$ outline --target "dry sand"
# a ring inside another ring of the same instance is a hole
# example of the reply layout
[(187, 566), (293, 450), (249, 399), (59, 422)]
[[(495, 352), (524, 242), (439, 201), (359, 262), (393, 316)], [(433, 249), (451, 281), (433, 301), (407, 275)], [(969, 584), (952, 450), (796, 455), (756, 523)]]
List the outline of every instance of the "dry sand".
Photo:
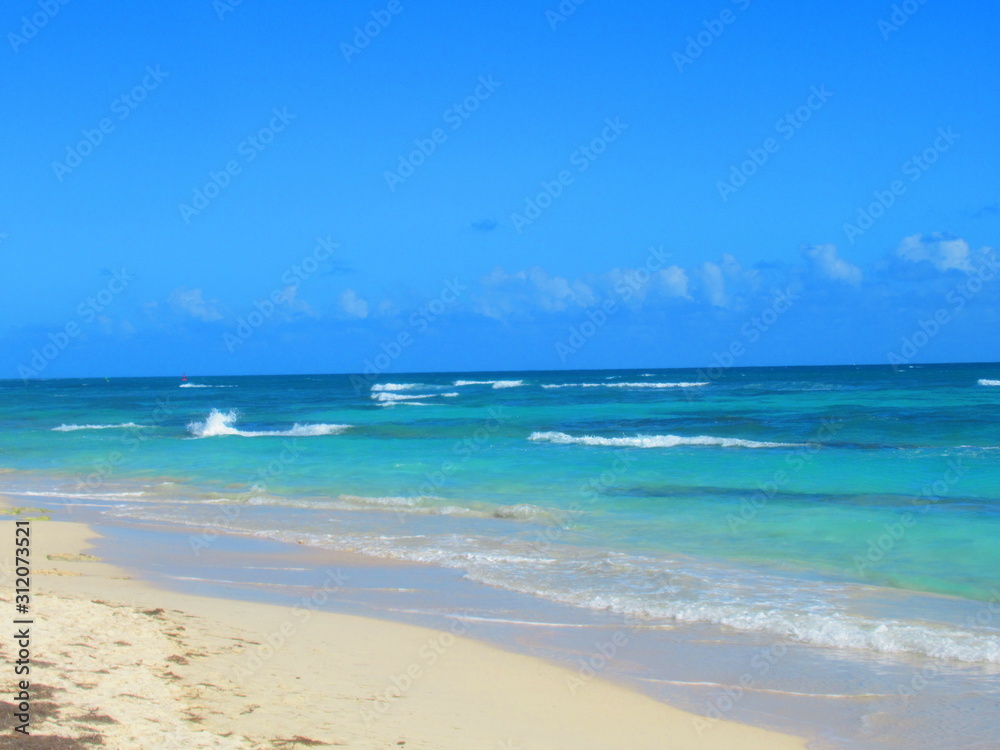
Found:
[[(570, 691), (567, 682), (577, 674), (550, 663), (430, 629), (355, 616), (174, 593), (128, 577), (129, 573), (85, 555), (95, 532), (81, 524), (37, 520), (32, 522), (31, 738), (12, 733), (14, 683), (11, 637), (2, 639), (0, 747), (54, 748), (292, 748), (325, 747), (460, 750), (638, 750), (642, 749), (781, 750), (806, 747), (801, 739), (722, 720), (699, 732), (696, 717), (598, 677)], [(0, 524), (4, 549), (0, 609), (9, 624), (13, 618), (13, 523)]]

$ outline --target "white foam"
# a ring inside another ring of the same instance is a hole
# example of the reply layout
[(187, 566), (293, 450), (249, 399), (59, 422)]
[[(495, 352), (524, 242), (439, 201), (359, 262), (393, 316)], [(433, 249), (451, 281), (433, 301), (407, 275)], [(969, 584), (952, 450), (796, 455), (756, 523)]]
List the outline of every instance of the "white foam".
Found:
[(409, 400), (413, 400), (428, 397), (426, 394), (420, 395), (409, 395), (390, 392), (375, 392), (371, 394), (371, 398), (380, 402), (395, 402)]
[(368, 496), (346, 495), (341, 494), (337, 498), (338, 500), (355, 505), (400, 508), (412, 508), (428, 498), (418, 496)]
[[(782, 607), (756, 609), (740, 604), (720, 604), (704, 602), (679, 602), (665, 605), (642, 605), (641, 613), (658, 617), (667, 617), (682, 622), (708, 622), (747, 631), (774, 633), (790, 640), (822, 646), (901, 654), (907, 653), (954, 661), (1000, 663), (1000, 639), (950, 627), (856, 617), (835, 612), (813, 613), (797, 611)], [(598, 596), (587, 602), (587, 606), (629, 613), (635, 611), (633, 601), (619, 601), (617, 596)]]
[[(583, 557), (561, 555), (561, 545), (523, 543), (512, 540), (451, 534), (441, 535), (336, 532), (329, 534), (245, 529), (267, 537), (359, 552), (385, 558), (436, 564), (463, 571), (468, 579), (570, 605), (623, 614), (658, 627), (670, 627), (669, 621), (684, 623), (710, 623), (745, 631), (768, 634), (786, 644), (796, 642), (826, 647), (892, 654), (914, 654), (940, 660), (1000, 664), (1000, 641), (995, 630), (913, 620), (905, 620), (849, 614), (849, 605), (861, 594), (870, 596), (869, 587), (804, 581), (724, 567), (686, 564), (683, 559), (666, 559), (597, 552)], [(416, 513), (447, 513), (452, 509), (421, 505), (430, 498), (341, 496), (335, 499), (358, 508), (393, 510)], [(117, 510), (117, 514), (157, 520), (157, 515), (139, 507)], [(190, 526), (214, 527), (199, 520), (170, 518), (163, 519)], [(636, 590), (622, 581), (639, 582), (646, 580), (656, 585)], [(236, 530), (226, 518), (218, 528)]]
[(234, 385), (226, 385), (218, 384), (220, 385), (206, 384), (183, 383), (178, 387), (185, 388), (228, 388), (237, 387)]
[[(428, 547), (423, 539), (421, 546), (402, 549), (388, 540), (370, 541), (368, 548), (358, 545), (360, 551), (463, 569), (471, 580), (568, 604), (643, 618), (660, 618), (689, 623), (711, 623), (741, 630), (774, 634), (786, 640), (837, 648), (896, 654), (918, 654), (936, 659), (966, 662), (1000, 663), (1000, 637), (946, 625), (854, 616), (828, 607), (823, 611), (809, 611), (809, 607), (791, 601), (786, 605), (765, 602), (740, 586), (728, 590), (730, 601), (706, 600), (703, 596), (714, 589), (672, 591), (666, 597), (618, 593), (617, 583), (603, 591), (567, 586), (565, 581), (554, 586), (539, 585), (539, 573), (546, 579), (552, 563), (566, 571), (566, 562), (506, 553), (497, 549), (480, 551)], [(623, 559), (617, 562), (628, 572), (635, 571), (629, 561)]]
[[(399, 513), (423, 515), (441, 515), (521, 521), (546, 521), (554, 518), (554, 513), (539, 506), (528, 504), (494, 506), (482, 503), (458, 504), (448, 504), (445, 498), (422, 495), (398, 496), (366, 496), (347, 494), (341, 494), (330, 498), (320, 497), (296, 498), (266, 495), (255, 495), (244, 501), (246, 505), (293, 507), (311, 509), (361, 511), (392, 510)], [(236, 502), (231, 497), (222, 497), (209, 502), (224, 504)]]
[[(745, 631), (769, 634), (787, 643), (798, 642), (820, 646), (892, 654), (915, 654), (941, 660), (1000, 664), (1000, 640), (993, 629), (849, 614), (844, 604), (855, 601), (859, 593), (867, 593), (867, 587), (802, 581), (715, 566), (685, 565), (683, 561), (596, 552), (583, 558), (562, 556), (555, 545), (534, 546), (506, 540), (451, 534), (442, 536), (340, 533), (321, 535), (245, 529), (264, 536), (356, 551), (381, 557), (437, 564), (464, 571), (469, 579), (571, 605), (628, 615), (661, 627), (668, 621), (684, 623), (710, 623)], [(345, 505), (360, 509), (444, 514), (464, 510), (427, 503), (442, 498), (389, 496), (373, 497), (342, 495), (318, 507)], [(153, 519), (157, 515), (137, 506), (121, 508), (119, 514)], [(631, 591), (621, 583), (625, 581), (655, 581), (655, 587)], [(174, 519), (183, 525), (212, 526), (196, 519)], [(312, 500), (302, 506), (317, 507)]]
[(525, 503), (513, 505), (502, 505), (497, 507), (492, 514), (494, 518), (502, 519), (525, 520), (547, 519), (553, 517), (550, 512), (538, 506)]
[(258, 431), (247, 431), (236, 429), (233, 425), (239, 420), (239, 411), (233, 410), (222, 412), (217, 409), (213, 409), (204, 422), (192, 422), (188, 424), (187, 428), (194, 438), (203, 438), (230, 435), (231, 436), (254, 437), (266, 436), (307, 437), (339, 434), (350, 428), (350, 425), (327, 424), (294, 424), (290, 429), (284, 430)]
[(522, 386), (525, 382), (522, 380), (487, 380), (483, 381), (467, 380), (457, 380), (452, 384), (457, 387), (472, 385), (489, 385), (496, 389), (510, 388)]
[(1000, 386), (1000, 380), (990, 379), (979, 379), (978, 384), (982, 386)]
[(728, 438), (708, 436), (696, 436), (690, 437), (671, 435), (637, 435), (633, 437), (620, 437), (612, 438), (596, 436), (571, 436), (563, 432), (549, 431), (547, 432), (533, 432), (528, 439), (532, 441), (569, 445), (574, 444), (593, 446), (650, 448), (670, 448), (683, 445), (758, 448), (792, 447), (798, 444), (756, 441), (736, 438)]
[(65, 498), (92, 499), (103, 499), (111, 497), (136, 497), (145, 495), (144, 491), (121, 492), (79, 493), (61, 491), (44, 491), (16, 490), (8, 493), (15, 495), (44, 497)]
[[(417, 402), (422, 399), (441, 397), (456, 397), (460, 395), (458, 392), (422, 394), (403, 394), (391, 392), (376, 392), (370, 394), (371, 398), (382, 405), (391, 405), (399, 403), (413, 402)], [(420, 405), (427, 405), (424, 402)]]
[(71, 432), (69, 431), (88, 430), (121, 429), (136, 428), (144, 428), (148, 426), (144, 425), (139, 425), (132, 422), (127, 423), (113, 424), (86, 424), (88, 425), (65, 424), (52, 428), (52, 431)]
[(380, 384), (375, 384), (371, 386), (371, 391), (374, 392), (395, 391), (408, 390), (427, 387), (423, 384), (417, 383), (384, 383)]
[(648, 388), (657, 389), (697, 387), (709, 385), (709, 382), (616, 382), (612, 383), (577, 383), (555, 384), (543, 384), (542, 388), (550, 389), (555, 388), (577, 387), (582, 388), (602, 387), (615, 388)]
[(268, 435), (302, 437), (319, 436), (340, 434), (350, 428), (350, 425), (343, 425), (322, 423), (312, 424), (302, 424), (296, 423), (289, 430), (281, 431), (250, 433), (254, 436), (261, 435)]
[[(440, 504), (442, 498), (431, 496), (372, 496), (340, 495), (331, 503), (322, 503), (334, 508), (353, 510), (391, 509), (399, 513), (408, 513), (428, 515), (444, 515), (481, 516), (482, 514), (470, 508), (459, 506)], [(309, 507), (315, 507), (316, 503), (310, 503)]]
[(492, 389), (501, 389), (517, 387), (522, 386), (525, 382), (522, 380), (501, 380), (493, 382)]

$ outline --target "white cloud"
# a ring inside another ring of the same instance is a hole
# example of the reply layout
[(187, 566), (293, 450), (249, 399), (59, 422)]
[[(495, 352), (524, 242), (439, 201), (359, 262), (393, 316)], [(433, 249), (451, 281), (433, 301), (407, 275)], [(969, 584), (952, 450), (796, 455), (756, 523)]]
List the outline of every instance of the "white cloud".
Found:
[(967, 241), (956, 238), (949, 238), (937, 233), (927, 236), (917, 234), (904, 238), (896, 252), (897, 256), (915, 263), (923, 261), (929, 261), (940, 271), (957, 270), (972, 272), (971, 253)]
[(689, 291), (689, 279), (687, 274), (684, 269), (674, 265), (659, 271), (658, 274), (660, 285), (665, 291), (668, 296), (679, 297), (691, 299)]
[(648, 265), (640, 268), (614, 268), (599, 277), (600, 286), (608, 296), (624, 301), (628, 306), (637, 309), (649, 298), (654, 298), (658, 295), (691, 299), (689, 291), (689, 279), (685, 270), (675, 265), (652, 271)]
[(512, 316), (529, 316), (533, 313), (555, 313), (593, 307), (610, 300), (636, 311), (648, 305), (666, 304), (668, 300), (694, 300), (697, 295), (715, 306), (727, 308), (744, 303), (760, 285), (759, 272), (755, 269), (745, 269), (733, 255), (724, 252), (718, 262), (706, 262), (691, 270), (675, 265), (664, 266), (662, 256), (655, 265), (650, 262), (638, 267), (617, 267), (600, 274), (593, 274), (580, 278), (553, 276), (538, 266), (513, 273), (498, 267), (480, 281), (480, 293), (473, 308), (480, 314), (503, 321)]
[(726, 276), (732, 278), (738, 278), (742, 272), (742, 267), (738, 260), (732, 255), (728, 253), (723, 253), (721, 267)]
[(572, 304), (583, 306), (589, 306), (595, 302), (596, 298), (589, 285), (580, 280), (570, 281), (563, 277), (549, 277), (545, 271), (538, 267), (534, 267), (528, 271), (528, 280), (534, 285), (536, 300), (546, 311), (553, 311), (564, 310)]
[(804, 247), (801, 251), (804, 257), (808, 259), (816, 269), (829, 279), (840, 281), (856, 286), (862, 282), (862, 272), (859, 267), (839, 257), (836, 246), (832, 244), (824, 244)]
[(707, 261), (693, 271), (701, 283), (701, 289), (710, 305), (724, 308), (741, 309), (757, 291), (761, 284), (760, 271), (754, 268), (745, 269), (735, 256), (729, 253), (723, 253), (719, 263)]
[(179, 287), (170, 294), (169, 301), (172, 306), (190, 316), (203, 321), (212, 321), (222, 319), (222, 315), (217, 308), (219, 300), (215, 299), (205, 301), (200, 288), (191, 289)]
[(285, 286), (281, 291), (282, 304), (287, 306), (287, 309), (283, 310), (283, 315), (286, 320), (291, 320), (296, 313), (307, 316), (314, 317), (319, 317), (318, 313), (304, 300), (298, 298), (299, 287), (294, 285)]
[(706, 262), (702, 264), (700, 274), (703, 286), (709, 301), (713, 305), (719, 307), (728, 307), (728, 298), (726, 294), (725, 281), (722, 268), (717, 264), (710, 262)]
[(543, 269), (537, 266), (524, 271), (508, 273), (501, 267), (494, 268), (489, 275), (481, 280), (483, 296), (476, 306), (477, 311), (486, 316), (501, 320), (512, 314), (525, 314), (535, 307), (548, 312), (564, 311), (574, 306), (586, 307), (597, 303), (597, 296), (589, 284), (581, 280), (572, 280), (559, 276), (551, 276)]
[(341, 295), (339, 301), (340, 307), (349, 317), (358, 318), (365, 318), (368, 316), (369, 308), (367, 301), (357, 295), (353, 289), (347, 288)]

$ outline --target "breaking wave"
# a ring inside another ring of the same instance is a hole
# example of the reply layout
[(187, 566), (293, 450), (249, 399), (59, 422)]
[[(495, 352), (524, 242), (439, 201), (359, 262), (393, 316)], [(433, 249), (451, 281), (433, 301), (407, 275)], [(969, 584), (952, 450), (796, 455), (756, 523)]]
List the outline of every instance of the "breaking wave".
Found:
[(308, 437), (340, 434), (351, 427), (351, 425), (325, 424), (294, 424), (290, 429), (280, 430), (249, 431), (237, 429), (234, 425), (239, 419), (239, 412), (235, 410), (223, 412), (214, 408), (204, 422), (190, 422), (187, 427), (190, 434), (196, 438), (203, 438), (221, 436), (258, 437), (262, 436), (283, 437)]
[(144, 428), (148, 426), (141, 425), (131, 422), (126, 423), (112, 424), (88, 424), (84, 425), (70, 424), (63, 424), (57, 427), (52, 428), (52, 431), (68, 432), (82, 430), (126, 429), (133, 428)]
[(568, 445), (574, 444), (592, 446), (651, 448), (669, 448), (679, 446), (707, 446), (757, 448), (793, 447), (800, 444), (756, 441), (737, 438), (728, 438), (708, 436), (700, 436), (688, 437), (672, 435), (639, 435), (627, 437), (572, 436), (562, 432), (549, 431), (547, 432), (533, 432), (528, 439), (532, 441)]
[(549, 389), (573, 387), (585, 388), (596, 387), (621, 388), (646, 388), (657, 389), (697, 387), (709, 385), (709, 382), (614, 382), (612, 383), (577, 383), (555, 384), (543, 384), (542, 388)]

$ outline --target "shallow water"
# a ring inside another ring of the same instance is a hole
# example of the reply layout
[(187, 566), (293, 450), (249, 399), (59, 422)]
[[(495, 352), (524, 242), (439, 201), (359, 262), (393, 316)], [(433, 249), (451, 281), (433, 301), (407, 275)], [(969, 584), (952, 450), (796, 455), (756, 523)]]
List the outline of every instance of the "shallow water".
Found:
[[(995, 571), (1000, 570), (1000, 386), (1000, 364), (913, 367), (761, 368), (705, 373), (681, 370), (386, 375), (374, 382), (343, 376), (224, 378), (156, 379), (0, 383), (0, 463), (16, 471), (0, 475), (0, 489), (38, 499), (66, 496), (80, 507), (97, 502), (106, 518), (155, 520), (191, 526), (190, 547), (211, 527), (446, 568), (474, 581), (574, 611), (671, 624), (671, 639), (711, 629), (703, 664), (719, 664), (719, 673), (673, 676), (665, 660), (642, 655), (648, 689), (678, 698), (715, 689), (673, 683), (718, 682), (742, 659), (756, 686), (732, 710), (754, 705), (768, 689), (807, 703), (813, 694), (859, 694), (830, 664), (851, 665), (844, 675), (871, 672), (871, 692), (889, 690), (886, 676), (931, 669), (934, 679), (905, 704), (939, 706), (938, 684), (979, 699), (994, 694), (992, 665), (1000, 664), (1000, 596)], [(804, 689), (775, 666), (757, 678), (750, 648), (776, 645), (796, 654), (788, 663), (816, 666)], [(869, 713), (870, 737), (899, 735), (898, 707)], [(729, 659), (720, 638), (748, 658)]]
[[(101, 558), (137, 571), (161, 586), (203, 595), (248, 599), (293, 607), (312, 607), (429, 626), (551, 660), (570, 668), (564, 686), (573, 693), (585, 690), (594, 677), (616, 680), (693, 713), (691, 721), (707, 735), (720, 717), (794, 733), (811, 739), (811, 746), (861, 749), (990, 747), (996, 744), (995, 706), (1000, 694), (1000, 666), (974, 665), (909, 656), (865, 654), (849, 649), (833, 649), (707, 624), (689, 624), (656, 617), (627, 618), (612, 612), (576, 607), (476, 583), (455, 570), (432, 565), (390, 562), (362, 555), (350, 556), (305, 545), (287, 545), (258, 536), (220, 534), (206, 539), (200, 526), (187, 528), (109, 519), (102, 504), (71, 505), (47, 497), (44, 502), (57, 517), (93, 523), (103, 536), (94, 552)], [(254, 657), (270, 658), (265, 645), (258, 653), (251, 648), (232, 667), (252, 669)]]

